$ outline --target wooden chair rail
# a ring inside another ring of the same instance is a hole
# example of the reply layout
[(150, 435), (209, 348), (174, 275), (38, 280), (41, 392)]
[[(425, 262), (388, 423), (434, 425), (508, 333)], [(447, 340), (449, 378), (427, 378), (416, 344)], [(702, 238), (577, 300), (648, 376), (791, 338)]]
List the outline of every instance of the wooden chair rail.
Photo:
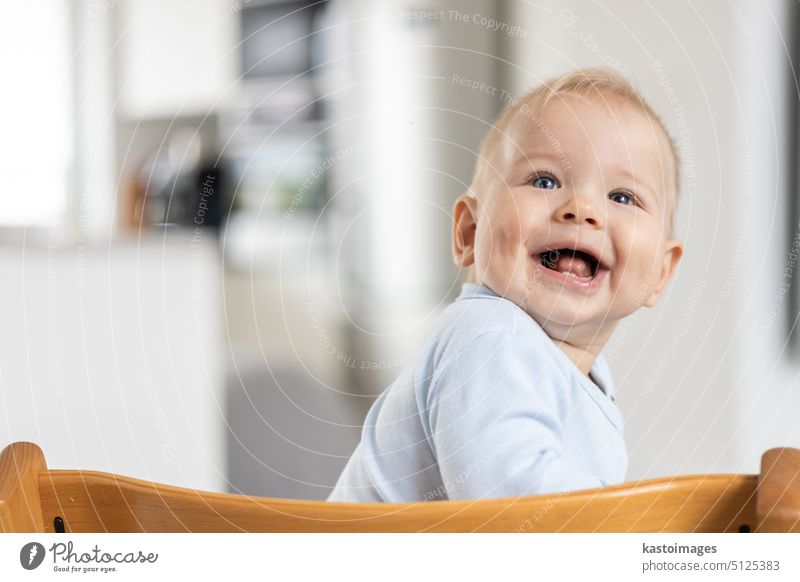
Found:
[(800, 450), (775, 448), (764, 455), (761, 475), (698, 475), (648, 480), (603, 488), (559, 494), (473, 501), (445, 501), (393, 504), (358, 504), (266, 498), (206, 492), (153, 483), (99, 471), (47, 470), (41, 450), (32, 443), (13, 443), (0, 454), (0, 531), (31, 531), (54, 532), (61, 527), (69, 532), (686, 532), (800, 531), (798, 492), (800, 485)]
[(764, 532), (800, 532), (800, 450), (786, 448), (776, 448), (768, 451), (762, 456), (761, 469), (758, 482), (758, 494), (756, 510), (759, 517), (758, 530)]

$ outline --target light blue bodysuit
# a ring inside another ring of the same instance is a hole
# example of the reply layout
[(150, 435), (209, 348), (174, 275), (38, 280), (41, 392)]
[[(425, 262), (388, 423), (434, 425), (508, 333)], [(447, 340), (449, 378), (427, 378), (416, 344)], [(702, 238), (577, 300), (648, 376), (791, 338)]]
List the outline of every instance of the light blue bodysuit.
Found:
[(375, 401), (365, 420), (361, 439), (327, 501), (357, 502), (401, 502), (454, 499), (473, 499), (530, 495), (598, 487), (624, 482), (628, 458), (623, 438), (621, 413), (615, 403), (613, 380), (602, 354), (596, 360), (587, 378), (522, 308), (482, 286), (466, 283), (456, 301), (445, 309), (435, 334), (419, 355)]

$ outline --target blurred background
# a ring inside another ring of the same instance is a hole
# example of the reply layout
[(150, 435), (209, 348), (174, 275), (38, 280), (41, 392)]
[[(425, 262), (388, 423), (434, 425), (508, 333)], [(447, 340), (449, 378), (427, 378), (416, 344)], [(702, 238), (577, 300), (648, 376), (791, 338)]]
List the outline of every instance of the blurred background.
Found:
[(800, 363), (794, 338), (798, 302), (790, 285), (800, 245), (796, 135), (798, 95), (795, 70), (798, 11), (790, 1), (639, 2), (622, 1), (358, 0), (286, 1), (248, 0), (53, 0), (0, 6), (1, 115), (0, 174), (6, 180), (0, 207), (0, 445), (28, 439), (42, 446), (51, 467), (106, 470), (179, 486), (280, 497), (325, 499), (359, 438), (361, 422), (371, 402), (415, 355), (462, 283), (450, 260), (451, 206), (469, 183), (480, 139), (511, 97), (569, 69), (596, 64), (625, 73), (663, 117), (682, 151), (684, 195), (677, 227), (687, 253), (662, 304), (623, 321), (605, 351), (617, 381), (631, 459), (628, 480), (694, 472), (757, 473), (760, 454), (772, 445), (800, 446)]

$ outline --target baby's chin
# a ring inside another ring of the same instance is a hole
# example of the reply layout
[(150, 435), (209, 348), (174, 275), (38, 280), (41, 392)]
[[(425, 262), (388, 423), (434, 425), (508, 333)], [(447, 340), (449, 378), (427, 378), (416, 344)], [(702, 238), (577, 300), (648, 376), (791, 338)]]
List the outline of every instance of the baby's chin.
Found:
[(604, 334), (602, 332), (609, 322), (607, 318), (596, 314), (585, 313), (581, 311), (580, 307), (561, 305), (543, 305), (532, 297), (522, 297), (518, 300), (511, 299), (544, 329), (551, 338), (564, 341), (581, 340), (590, 340)]

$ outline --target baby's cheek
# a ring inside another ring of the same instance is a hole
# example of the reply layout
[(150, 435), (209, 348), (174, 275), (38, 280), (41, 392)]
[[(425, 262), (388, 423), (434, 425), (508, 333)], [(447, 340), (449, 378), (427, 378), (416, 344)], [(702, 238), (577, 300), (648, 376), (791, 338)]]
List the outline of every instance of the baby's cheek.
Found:
[(522, 255), (527, 255), (525, 243), (525, 234), (521, 229), (519, 223), (513, 224), (506, 224), (504, 228), (500, 228), (496, 230), (493, 242), (494, 249), (494, 253), (499, 259), (508, 263), (518, 261)]

